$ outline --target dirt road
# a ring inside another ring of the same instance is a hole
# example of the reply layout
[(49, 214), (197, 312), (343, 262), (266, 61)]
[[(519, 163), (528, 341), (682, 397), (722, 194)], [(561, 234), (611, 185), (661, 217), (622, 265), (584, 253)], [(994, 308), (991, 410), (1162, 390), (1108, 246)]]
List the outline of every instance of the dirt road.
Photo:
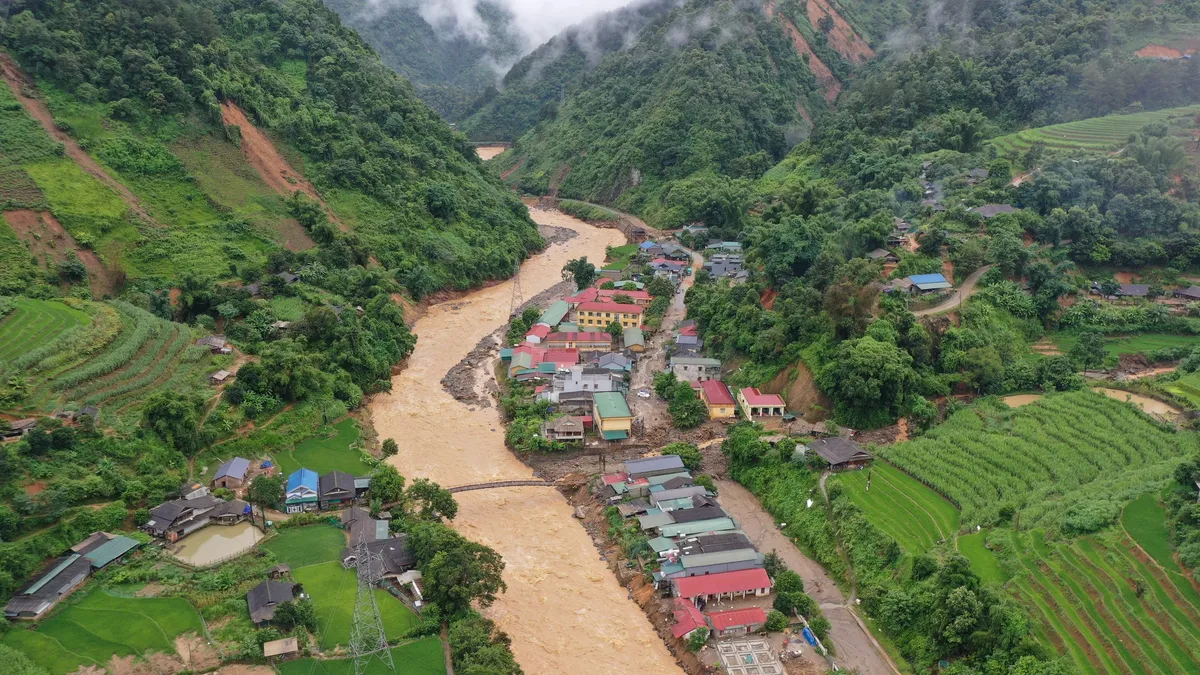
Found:
[(972, 295), (979, 280), (992, 266), (987, 265), (970, 274), (948, 299), (931, 308), (912, 312), (917, 317), (934, 315), (952, 311), (961, 307), (961, 303)]
[[(843, 669), (856, 669), (860, 675), (893, 675), (899, 672), (876, 640), (847, 606), (847, 599), (821, 566), (803, 554), (776, 526), (774, 521), (752, 494), (741, 485), (729, 480), (716, 481), (721, 507), (734, 518), (758, 549), (763, 552), (776, 551), (788, 567), (799, 574), (804, 580), (806, 592), (818, 602), (832, 626), (829, 637), (837, 654), (835, 661)], [(819, 503), (822, 497), (814, 492), (813, 499)]]
[[(535, 675), (558, 673), (680, 673), (680, 669), (645, 615), (601, 560), (589, 535), (572, 516), (573, 510), (561, 493), (540, 486), (467, 492), (456, 495), (460, 510), (452, 525), (465, 536), (495, 548), (504, 558), (507, 590), (485, 614), (512, 638), (512, 650), (525, 672)], [(413, 327), (420, 338), (403, 371), (393, 378), (393, 390), (372, 400), (370, 409), (379, 437), (398, 440), (400, 451), (389, 460), (407, 478), (426, 477), (447, 486), (502, 480), (528, 480), (534, 473), (505, 447), (503, 430), (496, 407), (471, 407), (454, 399), (439, 382), (482, 338), (507, 322), (513, 282), (509, 281), (431, 307)], [(618, 230), (594, 228), (558, 212), (533, 209), (531, 215), (540, 224), (570, 228), (579, 234), (528, 260), (520, 271), (523, 291), (528, 297), (561, 281), (561, 267), (572, 258), (602, 259), (607, 246), (625, 243)]]

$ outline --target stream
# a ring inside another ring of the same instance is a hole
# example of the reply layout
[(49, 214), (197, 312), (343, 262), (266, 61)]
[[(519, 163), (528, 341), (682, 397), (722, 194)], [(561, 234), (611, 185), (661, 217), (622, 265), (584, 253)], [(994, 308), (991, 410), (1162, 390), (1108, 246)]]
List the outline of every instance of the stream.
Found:
[[(465, 537), (488, 545), (504, 556), (507, 591), (484, 613), (512, 638), (512, 650), (523, 669), (530, 674), (585, 673), (678, 673), (682, 672), (648, 620), (600, 558), (591, 538), (572, 516), (573, 509), (559, 492), (541, 486), (473, 491), (456, 494), (460, 512), (451, 525)], [(507, 322), (513, 284), (512, 280), (431, 307), (413, 328), (419, 340), (403, 371), (393, 378), (392, 392), (376, 396), (369, 407), (380, 439), (394, 438), (400, 452), (389, 460), (409, 480), (424, 476), (446, 487), (489, 481), (532, 479), (533, 473), (504, 445), (504, 430), (496, 407), (472, 407), (453, 398), (439, 382), (483, 338)], [(526, 261), (519, 274), (525, 299), (561, 281), (561, 268), (571, 259), (583, 256), (598, 264), (605, 258), (605, 248), (626, 243), (619, 230), (595, 228), (559, 212), (531, 209), (531, 216), (540, 225), (566, 227), (579, 234)]]

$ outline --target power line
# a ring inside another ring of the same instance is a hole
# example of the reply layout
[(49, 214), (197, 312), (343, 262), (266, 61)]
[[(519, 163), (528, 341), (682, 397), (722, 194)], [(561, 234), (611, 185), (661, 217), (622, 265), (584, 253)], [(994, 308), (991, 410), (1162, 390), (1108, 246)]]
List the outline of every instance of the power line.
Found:
[(524, 302), (522, 286), (521, 285), (521, 268), (520, 259), (516, 263), (516, 267), (513, 279), (513, 290), (510, 302), (510, 318), (516, 316)]
[(396, 672), (373, 587), (383, 577), (384, 567), (382, 554), (369, 551), (365, 538), (355, 546), (357, 588), (353, 621), (349, 647), (354, 663), (355, 675), (365, 675), (373, 659), (377, 658), (389, 671)]

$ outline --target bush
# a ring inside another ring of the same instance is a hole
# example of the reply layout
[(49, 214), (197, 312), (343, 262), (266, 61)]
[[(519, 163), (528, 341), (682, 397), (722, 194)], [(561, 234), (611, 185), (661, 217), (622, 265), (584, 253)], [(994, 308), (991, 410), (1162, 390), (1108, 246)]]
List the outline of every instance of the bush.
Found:
[(698, 628), (691, 633), (687, 639), (686, 644), (688, 651), (695, 653), (704, 647), (709, 637), (709, 628)]
[(684, 442), (674, 442), (663, 448), (661, 452), (662, 455), (678, 455), (686, 468), (690, 471), (695, 471), (699, 469), (701, 465), (702, 459), (701, 453), (696, 445)]
[(788, 619), (782, 612), (772, 609), (768, 614), (764, 627), (767, 632), (781, 632), (787, 628), (788, 624)]

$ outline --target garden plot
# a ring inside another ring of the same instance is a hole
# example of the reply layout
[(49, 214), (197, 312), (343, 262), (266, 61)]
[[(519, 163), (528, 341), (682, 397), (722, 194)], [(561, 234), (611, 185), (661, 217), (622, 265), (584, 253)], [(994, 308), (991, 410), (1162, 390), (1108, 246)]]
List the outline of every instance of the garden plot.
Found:
[[(906, 553), (918, 555), (930, 550), (939, 541), (952, 539), (958, 528), (959, 514), (954, 505), (930, 488), (885, 462), (875, 462), (868, 470), (843, 473), (836, 478), (845, 489), (852, 502), (862, 509), (870, 522), (896, 541)], [(868, 474), (871, 479), (870, 490), (866, 489)]]

